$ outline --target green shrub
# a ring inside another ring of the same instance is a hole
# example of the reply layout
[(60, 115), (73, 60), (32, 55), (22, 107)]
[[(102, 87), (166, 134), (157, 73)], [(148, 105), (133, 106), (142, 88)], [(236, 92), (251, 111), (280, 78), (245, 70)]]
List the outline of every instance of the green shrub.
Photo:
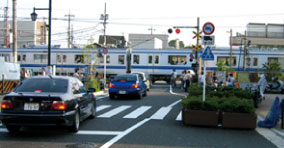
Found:
[(197, 96), (202, 95), (203, 91), (202, 87), (198, 86), (198, 84), (192, 84), (187, 90), (190, 96)]
[(244, 113), (254, 113), (255, 111), (254, 104), (252, 100), (245, 99), (231, 98), (230, 99), (226, 99), (224, 102), (219, 105), (219, 109), (225, 112)]
[(99, 79), (92, 79), (94, 80), (90, 80), (90, 81), (87, 86), (88, 86), (88, 89), (93, 88), (97, 89), (96, 90), (96, 91), (100, 91), (100, 84), (98, 80)]
[(195, 110), (200, 110), (213, 111), (217, 111), (218, 109), (218, 103), (216, 98), (212, 98), (208, 99), (205, 101), (202, 100), (202, 96), (190, 96), (192, 97), (187, 97), (182, 100), (182, 104), (184, 108)]

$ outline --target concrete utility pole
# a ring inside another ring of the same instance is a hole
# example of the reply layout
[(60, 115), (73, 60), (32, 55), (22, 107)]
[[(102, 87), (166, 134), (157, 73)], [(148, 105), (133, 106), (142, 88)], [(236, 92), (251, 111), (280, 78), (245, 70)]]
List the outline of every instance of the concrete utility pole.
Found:
[(233, 62), (232, 61), (232, 29), (230, 29), (230, 64), (229, 62), (230, 66), (232, 66)]
[(148, 29), (151, 33), (152, 36), (152, 34), (154, 33), (152, 32), (157, 30), (153, 28), (153, 26), (150, 27), (152, 28), (148, 28)]
[(71, 22), (71, 17), (75, 17), (75, 15), (71, 15), (69, 10), (69, 14), (64, 16), (64, 17), (68, 17), (68, 48), (70, 48), (72, 44), (71, 33), (71, 26), (70, 28)]
[(7, 7), (4, 8), (4, 16), (5, 22), (4, 20), (5, 24), (4, 26), (5, 30), (5, 36), (4, 40), (5, 48), (10, 48), (10, 38), (9, 33), (10, 31), (8, 19), (8, 0), (7, 2)]
[(16, 63), (17, 63), (17, 22), (16, 7), (17, 1), (15, 0), (13, 0), (13, 62)]
[[(101, 16), (100, 20), (103, 20), (104, 32), (104, 47), (105, 49), (107, 45), (106, 41), (107, 43), (106, 38), (106, 27), (108, 16), (108, 14), (106, 14), (106, 2), (105, 5), (104, 14), (101, 14)], [(104, 88), (106, 88), (106, 54), (104, 54)]]

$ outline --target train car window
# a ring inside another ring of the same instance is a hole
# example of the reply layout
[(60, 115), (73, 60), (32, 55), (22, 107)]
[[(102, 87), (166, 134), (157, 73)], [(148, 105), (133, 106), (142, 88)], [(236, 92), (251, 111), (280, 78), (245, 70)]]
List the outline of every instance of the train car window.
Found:
[[(225, 61), (226, 66), (227, 65), (230, 65), (230, 56), (218, 56), (217, 58), (217, 62), (221, 61)], [(236, 63), (236, 57), (232, 57), (232, 65), (230, 66), (236, 66), (237, 61)]]
[(61, 63), (61, 55), (57, 55), (57, 63)]
[(124, 64), (125, 62), (125, 56), (123, 55), (119, 55), (118, 58), (118, 63), (120, 64)]
[(258, 66), (258, 58), (253, 58), (253, 66)]
[(22, 61), (25, 62), (26, 62), (26, 55), (24, 53), (22, 56)]
[(173, 55), (169, 55), (168, 58), (168, 63), (171, 65), (185, 65), (187, 62), (187, 57), (185, 56)]
[(152, 64), (153, 62), (153, 56), (151, 55), (149, 56), (148, 57), (148, 64)]
[(21, 59), (21, 55), (18, 55), (17, 57), (17, 61), (19, 61), (20, 63)]
[(133, 62), (133, 64), (139, 64), (140, 63), (139, 60), (140, 62), (139, 56), (140, 55), (134, 55)]
[(246, 65), (249, 66), (251, 65), (251, 59), (252, 58), (248, 57), (246, 59)]
[(37, 63), (47, 63), (47, 55), (45, 54), (34, 54), (34, 62)]
[(67, 56), (65, 55), (63, 55), (63, 63), (67, 63)]
[(4, 57), (5, 62), (10, 62), (10, 58), (9, 54), (0, 54), (0, 56)]
[(272, 57), (268, 57), (268, 63), (277, 63), (278, 62), (278, 58)]
[(83, 55), (75, 55), (75, 63), (79, 64), (77, 63), (83, 63), (84, 62), (83, 57)]
[[(110, 62), (110, 56), (108, 55), (106, 55), (106, 63), (109, 64)], [(101, 56), (100, 61), (101, 64), (104, 63), (104, 57), (102, 57)]]
[(159, 56), (155, 56), (155, 64), (159, 64)]

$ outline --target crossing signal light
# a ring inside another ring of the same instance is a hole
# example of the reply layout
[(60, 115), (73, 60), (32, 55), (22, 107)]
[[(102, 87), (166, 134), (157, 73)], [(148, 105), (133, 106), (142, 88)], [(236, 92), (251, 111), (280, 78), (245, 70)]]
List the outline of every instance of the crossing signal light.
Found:
[(178, 28), (174, 31), (178, 34), (181, 32), (179, 28)]
[(190, 60), (188, 61), (192, 62), (194, 58), (193, 54), (190, 54)]
[[(175, 30), (176, 34), (178, 34), (182, 31), (178, 28), (176, 29)], [(173, 29), (171, 28), (169, 28), (168, 31), (169, 34), (173, 33)]]

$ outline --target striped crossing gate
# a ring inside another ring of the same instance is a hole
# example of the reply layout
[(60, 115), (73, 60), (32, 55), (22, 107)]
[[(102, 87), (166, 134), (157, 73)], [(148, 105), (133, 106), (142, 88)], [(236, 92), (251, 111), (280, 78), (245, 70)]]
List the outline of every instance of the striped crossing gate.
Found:
[(4, 81), (0, 81), (0, 93), (8, 93), (12, 91), (13, 91), (13, 89), (21, 82), (17, 80), (6, 80)]

